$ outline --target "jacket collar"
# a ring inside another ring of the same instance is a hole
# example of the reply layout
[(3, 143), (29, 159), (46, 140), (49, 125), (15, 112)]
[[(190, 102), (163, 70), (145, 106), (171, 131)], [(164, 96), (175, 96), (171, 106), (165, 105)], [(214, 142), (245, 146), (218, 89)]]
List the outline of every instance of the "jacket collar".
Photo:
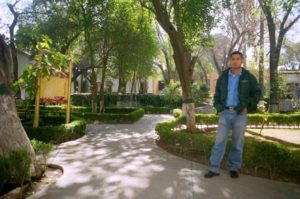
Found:
[[(249, 72), (248, 71), (248, 70), (243, 67), (241, 67), (241, 75), (243, 75)], [(222, 74), (224, 75), (228, 75), (228, 73), (231, 68), (230, 67), (226, 69), (225, 69)]]

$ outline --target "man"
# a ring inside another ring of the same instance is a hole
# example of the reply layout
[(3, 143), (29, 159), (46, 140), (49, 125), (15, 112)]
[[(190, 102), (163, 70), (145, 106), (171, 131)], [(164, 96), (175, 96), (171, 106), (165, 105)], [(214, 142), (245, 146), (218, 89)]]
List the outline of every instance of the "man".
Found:
[(242, 158), (244, 143), (244, 132), (248, 121), (248, 117), (247, 113), (257, 111), (257, 105), (261, 96), (261, 91), (256, 79), (249, 71), (242, 67), (243, 59), (243, 54), (238, 51), (233, 51), (230, 56), (230, 68), (225, 70), (220, 76), (217, 81), (214, 98), (214, 106), (219, 114), (221, 112), (219, 119), (217, 133), (215, 143), (211, 151), (209, 171), (205, 174), (205, 178), (209, 178), (220, 175), (220, 164), (223, 158), (226, 148), (227, 138), (230, 130), (232, 130), (232, 142), (228, 160), (227, 162), (230, 172), (230, 176), (233, 178), (238, 178), (242, 162)]

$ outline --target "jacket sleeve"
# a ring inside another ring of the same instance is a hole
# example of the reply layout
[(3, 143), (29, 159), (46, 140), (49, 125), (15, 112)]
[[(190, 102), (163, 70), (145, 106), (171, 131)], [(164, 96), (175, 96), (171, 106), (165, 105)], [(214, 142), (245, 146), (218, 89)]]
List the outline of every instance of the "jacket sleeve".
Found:
[(221, 90), (220, 85), (221, 87), (220, 82), (220, 76), (217, 80), (217, 83), (216, 84), (214, 98), (213, 105), (217, 111), (217, 113), (222, 111), (222, 107), (221, 98), (220, 100), (221, 96)]
[(257, 105), (261, 98), (261, 89), (257, 81), (257, 80), (254, 75), (251, 74), (251, 86), (250, 95), (248, 99), (249, 99), (248, 102), (248, 106), (250, 110), (251, 112), (251, 110), (256, 111), (257, 109)]

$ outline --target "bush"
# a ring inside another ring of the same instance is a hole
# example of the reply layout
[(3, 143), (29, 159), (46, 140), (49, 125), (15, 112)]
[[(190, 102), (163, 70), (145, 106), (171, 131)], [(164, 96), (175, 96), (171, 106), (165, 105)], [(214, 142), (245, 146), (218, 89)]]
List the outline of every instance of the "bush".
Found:
[[(157, 95), (146, 93), (148, 94), (122, 94), (120, 97), (122, 102), (130, 102), (130, 99), (132, 95), (134, 100), (136, 97), (139, 106), (144, 106), (163, 107), (176, 108), (180, 106), (181, 106), (182, 101), (181, 97), (171, 98), (161, 95)], [(73, 105), (78, 106), (91, 107), (91, 94), (89, 93), (83, 93), (81, 94), (72, 94), (71, 98), (72, 102)], [(112, 106), (116, 106), (118, 97), (118, 93), (112, 93), (110, 94), (105, 94), (104, 99), (104, 103), (105, 107)], [(99, 99), (99, 95), (98, 94), (97, 99)]]
[(126, 107), (105, 107), (105, 113), (110, 113), (123, 114), (127, 114), (132, 112), (136, 110), (136, 108)]
[(193, 97), (195, 101), (195, 105), (197, 106), (207, 101), (210, 97), (209, 92), (209, 88), (207, 84), (201, 83), (193, 83), (192, 86), (192, 91)]
[(177, 118), (182, 116), (182, 110), (180, 109), (173, 109), (172, 114), (175, 118)]
[[(85, 120), (81, 118), (70, 118), (73, 120), (68, 124), (63, 124), (51, 126), (40, 126), (36, 128), (34, 128), (31, 126), (23, 125), (25, 130), (27, 134), (30, 139), (35, 139), (43, 142), (56, 144), (75, 139), (85, 134), (86, 124)], [(61, 119), (61, 116), (56, 119)]]
[(146, 114), (170, 114), (170, 113), (172, 109), (171, 109), (168, 107), (158, 107), (148, 106), (144, 106), (146, 107), (142, 107), (145, 111)]
[(30, 168), (31, 160), (30, 156), (28, 152), (24, 150), (15, 150), (10, 153), (9, 157), (6, 157), (0, 156), (0, 192), (2, 195), (2, 190), (4, 185), (10, 182), (16, 183), (21, 185), (22, 187), (25, 180), (30, 180)]
[[(143, 117), (144, 113), (145, 113), (144, 109), (138, 108), (140, 109), (124, 108), (120, 108), (122, 109), (116, 108), (112, 108), (107, 111), (114, 112), (112, 113), (75, 113), (74, 111), (73, 115), (76, 115), (84, 118), (89, 121), (98, 121), (110, 123), (132, 123)], [(117, 112), (121, 112), (122, 113), (117, 113)], [(124, 112), (128, 112), (129, 113), (124, 113)], [(132, 110), (131, 111), (131, 112), (128, 111)]]
[[(244, 148), (243, 166), (242, 171), (249, 174), (261, 176), (254, 171), (260, 168), (267, 170), (271, 174), (269, 178), (281, 180), (287, 178), (290, 180), (300, 183), (300, 159), (299, 154), (295, 151), (279, 143), (263, 141), (248, 137), (246, 137)], [(199, 133), (197, 134), (184, 131), (173, 131), (172, 129), (182, 123), (181, 117), (176, 119), (164, 121), (156, 125), (156, 130), (159, 136), (158, 142), (161, 146), (170, 151), (186, 157), (193, 158), (202, 163), (208, 164), (211, 150), (214, 144), (215, 138), (215, 134), (211, 133)], [(226, 164), (226, 156), (228, 156), (231, 141), (229, 138), (227, 145), (227, 149), (225, 157), (222, 164), (223, 169)]]
[[(300, 124), (300, 113), (292, 113), (288, 114), (276, 113), (272, 113), (262, 114), (257, 113), (253, 114), (248, 114), (248, 121), (249, 125), (264, 125), (262, 124), (271, 125), (295, 125), (299, 126)], [(219, 116), (215, 114), (196, 114), (195, 116), (197, 125), (198, 124), (204, 124), (209, 125), (218, 124), (218, 122)]]
[(0, 195), (2, 194), (2, 190), (4, 185), (9, 181), (11, 174), (10, 175), (9, 164), (9, 158), (8, 158), (1, 156), (0, 157), (0, 172), (1, 170), (0, 175)]
[(36, 156), (37, 157), (35, 158), (42, 162), (38, 162), (41, 164), (41, 168), (43, 172), (46, 171), (47, 167), (47, 162), (48, 154), (53, 150), (54, 146), (54, 145), (50, 143), (46, 143), (39, 141), (35, 139), (34, 139), (30, 141), (35, 151)]

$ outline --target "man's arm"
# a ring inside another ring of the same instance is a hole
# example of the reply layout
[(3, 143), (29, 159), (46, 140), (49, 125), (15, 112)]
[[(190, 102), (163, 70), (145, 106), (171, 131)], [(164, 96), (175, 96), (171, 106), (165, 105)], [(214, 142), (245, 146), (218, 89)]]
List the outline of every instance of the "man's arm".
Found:
[(217, 82), (215, 88), (214, 100), (213, 105), (217, 111), (217, 113), (222, 111), (222, 105), (220, 101), (221, 101), (220, 97), (221, 97), (220, 79), (220, 76), (217, 80)]

